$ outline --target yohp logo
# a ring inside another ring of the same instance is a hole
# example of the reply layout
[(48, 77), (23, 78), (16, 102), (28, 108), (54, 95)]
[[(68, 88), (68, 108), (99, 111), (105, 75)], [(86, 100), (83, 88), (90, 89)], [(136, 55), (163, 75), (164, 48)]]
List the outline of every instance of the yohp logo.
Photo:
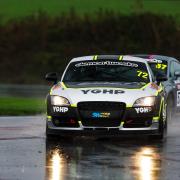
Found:
[(60, 112), (65, 113), (69, 110), (68, 109), (67, 107), (63, 107), (53, 106), (53, 111), (56, 112)]
[(147, 113), (151, 111), (151, 108), (149, 107), (141, 107), (139, 108), (135, 108), (135, 109), (138, 114), (141, 113)]

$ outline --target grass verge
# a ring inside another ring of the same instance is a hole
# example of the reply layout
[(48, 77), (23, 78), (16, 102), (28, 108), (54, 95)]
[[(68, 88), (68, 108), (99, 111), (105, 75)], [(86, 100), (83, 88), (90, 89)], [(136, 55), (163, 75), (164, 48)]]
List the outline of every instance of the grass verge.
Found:
[(113, 0), (109, 1), (105, 0), (53, 0), (3, 0), (1, 1), (0, 2), (0, 14), (3, 18), (8, 19), (23, 17), (28, 15), (35, 14), (40, 10), (47, 12), (49, 15), (56, 16), (62, 13), (67, 13), (72, 8), (80, 15), (86, 13), (94, 14), (94, 12), (101, 8), (103, 9), (107, 9), (111, 10), (115, 12), (119, 12), (125, 14), (129, 14), (136, 11), (150, 12), (152, 13), (161, 14), (172, 15), (176, 17), (179, 15), (179, 11), (180, 1), (176, 0), (162, 0), (146, 1), (148, 0), (139, 1), (139, 6), (137, 2), (137, 0), (127, 0), (129, 1), (121, 0)]
[(43, 99), (31, 98), (12, 97), (11, 97), (0, 97), (0, 115), (30, 115), (39, 114), (45, 112), (45, 103)]

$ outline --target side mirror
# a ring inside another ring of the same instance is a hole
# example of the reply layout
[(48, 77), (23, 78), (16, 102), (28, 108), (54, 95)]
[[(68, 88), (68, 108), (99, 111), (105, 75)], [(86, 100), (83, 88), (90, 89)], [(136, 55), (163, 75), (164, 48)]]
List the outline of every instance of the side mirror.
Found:
[(167, 76), (158, 76), (157, 75), (156, 80), (158, 83), (165, 81), (166, 81), (168, 80)]
[(58, 73), (56, 72), (49, 72), (51, 73), (47, 73), (45, 77), (46, 80), (48, 81), (52, 81), (56, 84), (58, 80)]
[(180, 77), (180, 71), (175, 71), (174, 75), (176, 78)]

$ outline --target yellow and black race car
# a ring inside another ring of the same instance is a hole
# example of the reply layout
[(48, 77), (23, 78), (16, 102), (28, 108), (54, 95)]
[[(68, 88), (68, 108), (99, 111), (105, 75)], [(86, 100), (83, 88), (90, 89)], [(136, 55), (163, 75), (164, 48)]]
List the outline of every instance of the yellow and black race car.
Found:
[(72, 59), (66, 68), (61, 78), (58, 75), (58, 73), (48, 73), (45, 78), (49, 81), (53, 81), (54, 85), (51, 89), (47, 97), (47, 125), (46, 132), (48, 137), (54, 134), (69, 136), (77, 135), (116, 136), (126, 134), (150, 135), (162, 139), (167, 126), (167, 106), (164, 89), (160, 82), (168, 80), (163, 76), (159, 76), (155, 79), (151, 69), (146, 60), (141, 58), (129, 56), (107, 55), (102, 55), (98, 56), (89, 56), (76, 58)]

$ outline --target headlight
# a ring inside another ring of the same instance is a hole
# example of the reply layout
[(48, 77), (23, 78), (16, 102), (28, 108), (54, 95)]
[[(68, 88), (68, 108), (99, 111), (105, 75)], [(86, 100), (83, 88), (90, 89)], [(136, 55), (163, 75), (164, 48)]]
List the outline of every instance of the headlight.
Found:
[(60, 96), (51, 96), (51, 103), (52, 105), (65, 106), (69, 106), (70, 104), (68, 100), (68, 99), (65, 98)]
[(137, 99), (134, 104), (133, 107), (146, 106), (154, 106), (155, 104), (155, 97), (151, 96), (153, 97), (145, 97)]

